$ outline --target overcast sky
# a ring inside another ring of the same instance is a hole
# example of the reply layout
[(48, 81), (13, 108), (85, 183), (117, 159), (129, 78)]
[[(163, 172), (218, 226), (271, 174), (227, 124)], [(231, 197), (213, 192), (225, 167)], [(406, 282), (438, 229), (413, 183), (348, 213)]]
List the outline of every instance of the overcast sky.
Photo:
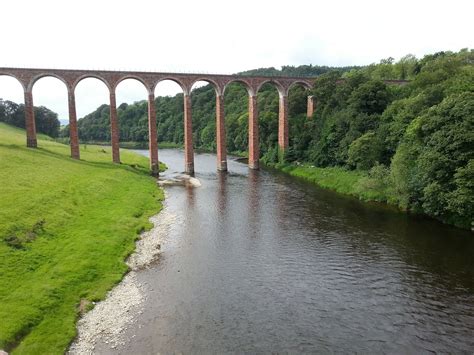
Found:
[[(474, 0), (431, 1), (401, 0), (394, 1), (372, 0), (345, 1), (337, 0), (318, 1), (314, 0), (271, 1), (245, 0), (224, 1), (202, 0), (186, 1), (160, 0), (120, 0), (42, 1), (4, 0), (1, 5), (0, 24), (1, 41), (0, 66), (57, 68), (150, 70), (163, 71), (230, 73), (262, 67), (308, 64), (337, 66), (346, 65), (365, 65), (390, 57), (397, 59), (409, 53), (418, 57), (441, 50), (454, 50), (474, 47), (473, 22)], [(65, 86), (56, 79), (45, 78), (38, 81), (34, 88), (34, 104), (46, 106), (58, 113), (61, 119), (67, 119), (67, 99)], [(104, 85), (95, 79), (87, 79), (79, 84), (76, 93), (78, 117), (82, 117), (103, 103), (108, 103), (108, 93)], [(117, 90), (117, 103), (146, 99), (146, 91), (138, 82), (128, 80), (121, 83)], [(21, 86), (11, 78), (0, 76), (0, 97), (18, 102), (24, 102)], [(156, 95), (175, 94), (178, 90), (177, 84), (164, 82), (157, 87)]]

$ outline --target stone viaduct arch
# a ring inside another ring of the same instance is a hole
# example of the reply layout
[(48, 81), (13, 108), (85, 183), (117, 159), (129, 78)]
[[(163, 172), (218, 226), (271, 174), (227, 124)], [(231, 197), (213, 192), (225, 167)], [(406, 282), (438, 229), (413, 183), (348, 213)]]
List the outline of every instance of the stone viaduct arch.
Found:
[[(284, 152), (288, 147), (288, 92), (291, 86), (298, 84), (308, 89), (313, 88), (313, 78), (284, 77), (248, 76), (242, 75), (190, 74), (150, 72), (47, 69), (10, 68), (0, 68), (0, 75), (6, 75), (17, 79), (24, 89), (25, 105), (25, 122), (27, 137), (27, 147), (36, 148), (37, 144), (32, 89), (35, 82), (42, 77), (48, 76), (55, 77), (66, 84), (68, 95), (71, 158), (80, 159), (79, 143), (75, 97), (75, 89), (79, 82), (86, 78), (96, 78), (103, 82), (109, 90), (110, 98), (110, 113), (112, 156), (113, 162), (120, 163), (119, 139), (119, 132), (115, 91), (119, 83), (126, 79), (136, 79), (144, 85), (148, 93), (149, 148), (150, 152), (150, 167), (153, 175), (158, 175), (158, 152), (155, 103), (154, 90), (159, 82), (165, 80), (171, 80), (175, 82), (183, 89), (184, 99), (185, 155), (185, 172), (194, 174), (194, 162), (192, 130), (192, 111), (190, 94), (193, 86), (197, 81), (206, 81), (214, 87), (216, 94), (216, 129), (217, 151), (217, 169), (222, 170), (227, 170), (226, 146), (224, 116), (224, 93), (226, 88), (230, 83), (237, 82), (244, 85), (249, 96), (249, 167), (253, 169), (259, 169), (259, 152), (257, 94), (263, 84), (269, 82), (276, 86), (280, 96), (279, 115), (279, 147)], [(308, 101), (308, 115), (313, 115), (309, 110), (311, 101)]]
[(206, 82), (213, 87), (216, 99), (215, 109), (216, 115), (216, 141), (217, 169), (223, 171), (227, 170), (226, 148), (225, 122), (224, 117), (224, 98), (223, 93), (225, 85), (217, 78), (210, 78), (205, 76), (201, 76), (193, 79), (193, 80), (188, 89), (188, 93), (184, 95), (185, 136), (185, 147), (189, 147), (185, 151), (185, 163), (186, 171), (194, 172), (193, 151), (193, 147), (192, 114), (192, 106), (191, 93), (194, 85), (199, 82)]

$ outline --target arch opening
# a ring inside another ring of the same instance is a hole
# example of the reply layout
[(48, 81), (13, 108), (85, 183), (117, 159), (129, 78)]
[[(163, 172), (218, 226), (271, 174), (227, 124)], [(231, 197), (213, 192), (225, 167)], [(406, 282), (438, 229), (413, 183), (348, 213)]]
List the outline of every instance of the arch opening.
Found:
[(305, 82), (295, 82), (290, 87), (288, 91), (288, 119), (289, 131), (288, 135), (289, 139), (289, 146), (285, 157), (286, 161), (291, 162), (301, 161), (307, 158), (305, 155), (308, 150), (309, 145), (311, 141), (312, 131), (313, 126), (311, 120), (308, 120), (307, 114), (308, 106), (308, 95), (310, 94), (309, 87)]
[(66, 87), (67, 89), (68, 85), (68, 84), (66, 80), (62, 77), (53, 73), (43, 73), (45, 74), (41, 74), (34, 77), (29, 84), (28, 89), (30, 91), (32, 91), (37, 82), (45, 78), (53, 78), (58, 80), (63, 83)]
[(218, 147), (217, 142), (217, 134), (216, 130), (218, 124), (216, 118), (216, 106), (217, 88), (213, 82), (205, 80), (199, 80), (194, 82), (191, 88), (192, 114), (193, 117), (192, 121), (193, 143), (195, 148), (216, 152)]
[(267, 79), (269, 80), (266, 80), (259, 85), (257, 89), (257, 95), (262, 89), (267, 88), (266, 90), (268, 90), (268, 85), (270, 85), (276, 88), (277, 91), (280, 96), (285, 96), (288, 94), (287, 93), (284, 87), (282, 86), (277, 82), (271, 79)]
[[(78, 120), (77, 121), (79, 139), (81, 143), (94, 142), (109, 144), (110, 140), (109, 98), (109, 90), (106, 84), (100, 79), (93, 77), (87, 77), (80, 80), (76, 85), (74, 89), (76, 108)], [(63, 130), (62, 134), (69, 136), (69, 130)]]
[[(159, 81), (154, 88), (157, 123), (157, 129), (158, 143), (160, 147), (167, 147), (180, 148), (184, 147), (185, 136), (184, 123), (184, 90), (182, 84), (173, 79), (165, 79)], [(180, 166), (186, 165), (186, 160), (184, 156), (179, 155), (179, 162)], [(167, 154), (163, 150), (161, 154)], [(176, 161), (176, 156), (172, 159)]]
[(13, 100), (17, 100), (16, 102), (18, 103), (24, 99), (23, 94), (24, 96), (24, 87), (22, 83), (18, 78), (11, 74), (5, 73), (0, 72), (0, 97), (4, 99)]
[(20, 81), (15, 76), (0, 73), (0, 123), (3, 123), (20, 128), (26, 128), (25, 111), (25, 105), (24, 88)]
[(308, 86), (303, 83), (297, 82), (292, 84), (289, 88), (288, 93), (288, 99), (289, 113), (290, 117), (302, 114), (306, 114), (307, 110), (307, 98), (310, 93)]
[(274, 82), (268, 81), (260, 85), (257, 96), (259, 119), (258, 121), (260, 156), (264, 163), (274, 163), (278, 162), (279, 158), (278, 140), (279, 134), (279, 107), (280, 93), (279, 89)]
[(4, 74), (0, 74), (0, 122), (15, 126), (21, 128), (25, 128), (24, 101), (24, 90), (23, 86), (19, 80), (12, 76)]
[[(186, 93), (186, 88), (184, 84), (178, 79), (171, 77), (164, 77), (166, 78), (162, 78), (156, 82), (154, 87), (152, 89), (155, 93), (155, 97), (157, 93), (158, 94), (165, 96), (169, 96), (174, 94), (178, 94), (179, 92)], [(177, 89), (178, 86), (180, 90)]]
[[(138, 88), (139, 85), (136, 84), (137, 82), (146, 89), (147, 93), (153, 92), (152, 91), (152, 90), (142, 78), (138, 76), (132, 75), (125, 75), (116, 82), (115, 89), (116, 89), (120, 86), (125, 82), (127, 87), (130, 88), (134, 87), (134, 90), (136, 91), (140, 90)], [(135, 84), (128, 84), (126, 83), (131, 83), (133, 82)]]
[(111, 88), (110, 85), (106, 79), (101, 77), (101, 76), (94, 74), (85, 74), (87, 75), (80, 76), (74, 83), (72, 89), (75, 90), (75, 89), (82, 81), (90, 79), (94, 79), (98, 80), (105, 85), (108, 90), (112, 89)]
[(222, 90), (218, 84), (215, 81), (208, 78), (199, 78), (195, 80), (191, 86), (191, 93), (194, 89), (195, 90), (208, 85), (212, 87), (214, 90), (216, 95), (222, 95)]
[(249, 139), (248, 130), (249, 132), (249, 101), (250, 89), (245, 82), (236, 80), (228, 84), (224, 92), (225, 110), (225, 121), (226, 135), (227, 151), (231, 153), (244, 153), (248, 151)]
[(289, 91), (290, 90), (295, 87), (300, 87), (308, 91), (312, 89), (312, 86), (307, 83), (308, 82), (302, 81), (297, 81), (299, 80), (292, 82), (289, 87)]
[(230, 81), (224, 86), (223, 91), (224, 96), (228, 88), (234, 84), (238, 84), (242, 86), (246, 89), (247, 93), (249, 96), (253, 96), (256, 94), (250, 85), (245, 81), (241, 79), (233, 79)]
[(115, 89), (120, 135), (120, 141), (122, 145), (126, 142), (135, 147), (144, 148), (148, 147), (149, 134), (148, 119), (148, 89), (139, 79), (133, 78), (125, 78), (118, 83)]
[(53, 75), (43, 75), (40, 77), (35, 78), (31, 85), (31, 90), (33, 98), (35, 123), (37, 132), (46, 134), (55, 138), (60, 136), (60, 132), (61, 126), (66, 126), (69, 121), (68, 98), (68, 91), (66, 83), (61, 79)]
[(172, 147), (182, 147), (184, 143), (184, 123), (183, 96), (184, 91), (179, 83), (170, 79), (159, 81), (154, 90), (158, 132), (158, 140), (161, 145)]

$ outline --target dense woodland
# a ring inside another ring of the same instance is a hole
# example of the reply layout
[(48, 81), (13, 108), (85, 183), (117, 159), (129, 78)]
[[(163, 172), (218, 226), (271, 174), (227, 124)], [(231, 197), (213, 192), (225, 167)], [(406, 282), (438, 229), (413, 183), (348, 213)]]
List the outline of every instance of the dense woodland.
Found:
[[(36, 128), (38, 132), (43, 133), (52, 137), (58, 137), (60, 130), (60, 122), (56, 113), (43, 106), (34, 108), (35, 116)], [(19, 104), (6, 100), (0, 99), (0, 122), (4, 122), (11, 125), (22, 128), (25, 128), (25, 114), (24, 112), (25, 108), (24, 104)]]
[[(396, 62), (392, 58), (361, 68), (336, 68), (309, 66), (257, 69), (244, 74), (319, 76), (311, 93), (296, 85), (290, 91), (289, 100), (290, 147), (285, 157), (285, 164), (303, 164), (319, 167), (339, 167), (365, 173), (372, 188), (385, 191), (385, 200), (404, 209), (427, 214), (445, 222), (470, 229), (474, 219), (474, 52), (466, 49), (459, 52), (440, 52), (418, 59), (409, 55)], [(225, 102), (227, 148), (229, 152), (245, 154), (248, 144), (248, 101), (246, 89), (241, 84), (232, 84), (225, 91)], [(260, 145), (263, 162), (270, 165), (278, 164), (278, 92), (271, 84), (265, 84), (258, 94)], [(215, 151), (215, 93), (210, 85), (195, 89), (192, 93), (194, 145), (198, 148)], [(157, 97), (156, 102), (159, 142), (182, 144), (184, 135), (183, 122), (183, 94), (172, 97)], [(147, 101), (123, 104), (118, 107), (121, 141), (148, 142)], [(103, 105), (78, 122), (80, 139), (84, 141), (110, 141), (109, 106)], [(312, 118), (306, 118), (306, 98), (309, 93), (317, 99), (317, 108)], [(386, 79), (406, 79), (411, 81), (405, 85), (387, 85)], [(61, 133), (66, 138), (69, 132), (66, 126)]]

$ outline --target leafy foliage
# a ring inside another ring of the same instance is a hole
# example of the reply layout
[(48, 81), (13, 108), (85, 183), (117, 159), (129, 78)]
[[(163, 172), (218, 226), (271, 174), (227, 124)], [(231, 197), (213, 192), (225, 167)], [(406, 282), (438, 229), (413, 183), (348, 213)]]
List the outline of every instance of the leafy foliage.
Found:
[(356, 139), (350, 144), (348, 152), (348, 164), (362, 170), (367, 170), (376, 164), (379, 157), (380, 157), (381, 145), (381, 141), (374, 131), (369, 131), (360, 137)]
[(423, 186), (421, 202), (423, 210), (431, 215), (438, 216), (453, 223), (464, 220), (468, 221), (472, 216), (472, 200), (461, 198), (466, 204), (460, 205), (456, 198), (464, 196), (472, 185), (472, 181), (467, 180), (472, 174), (472, 167), (474, 160), (474, 93), (467, 92), (462, 94), (449, 96), (422, 116), (419, 135), (422, 142), (421, 154), (417, 157), (417, 163), (420, 168), (420, 175), (423, 182)]
[[(58, 137), (60, 129), (60, 122), (57, 114), (45, 107), (42, 106), (38, 107), (34, 107), (36, 127), (37, 131), (53, 137)], [(25, 128), (25, 108), (23, 104), (17, 104), (11, 101), (5, 100), (5, 101), (0, 98), (0, 121), (21, 128)]]

